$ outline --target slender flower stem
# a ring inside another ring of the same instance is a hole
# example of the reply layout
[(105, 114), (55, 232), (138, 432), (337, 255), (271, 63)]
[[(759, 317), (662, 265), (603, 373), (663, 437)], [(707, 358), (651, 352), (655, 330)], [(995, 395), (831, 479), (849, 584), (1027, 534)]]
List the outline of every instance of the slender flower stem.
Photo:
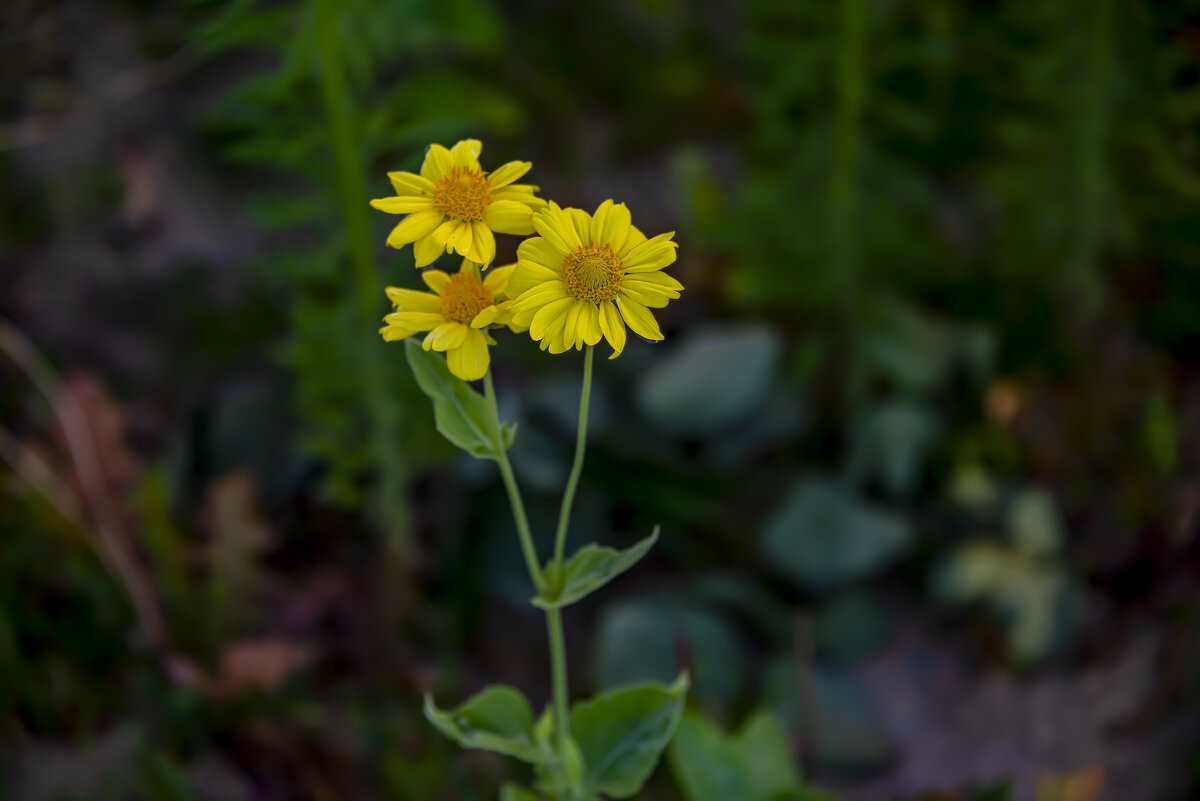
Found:
[(488, 424), (500, 471), (509, 498), (528, 571), (535, 587), (540, 594), (545, 586), (545, 579), (541, 570), (532, 537), (522, 498), (502, 440), (497, 403), (490, 369), (484, 376), (485, 393), (488, 404)]
[(562, 500), (555, 542), (554, 563), (560, 569), (563, 561), (566, 536), (573, 501), (582, 470), (586, 445), (586, 435), (594, 351), (594, 347), (589, 345), (586, 349), (575, 454), (572, 468)]
[(547, 627), (550, 645), (553, 689), (553, 703), (555, 712), (556, 730), (558, 749), (564, 772), (567, 773), (569, 726), (568, 679), (564, 638), (560, 610), (556, 608), (546, 610)]

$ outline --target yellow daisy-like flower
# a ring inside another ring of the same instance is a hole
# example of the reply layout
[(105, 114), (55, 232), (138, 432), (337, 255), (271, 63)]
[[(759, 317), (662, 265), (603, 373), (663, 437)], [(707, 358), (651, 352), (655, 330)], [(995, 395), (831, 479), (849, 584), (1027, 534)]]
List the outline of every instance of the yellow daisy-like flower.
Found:
[(428, 332), (422, 345), (425, 350), (446, 352), (448, 369), (456, 376), (467, 381), (480, 379), (486, 374), (490, 361), (489, 347), (490, 337), (482, 330), (492, 325), (504, 325), (509, 322), (511, 301), (496, 301), (505, 289), (516, 265), (494, 268), (482, 279), (477, 268), (470, 260), (464, 259), (461, 270), (453, 276), (439, 270), (426, 270), (421, 276), (433, 293), (393, 287), (386, 288), (386, 293), (397, 310), (383, 318), (386, 325), (379, 330), (386, 342), (402, 340), (418, 332)]
[(531, 168), (531, 162), (513, 161), (490, 173), (482, 171), (478, 158), (482, 148), (480, 140), (468, 139), (459, 142), (450, 149), (438, 144), (430, 145), (419, 174), (400, 171), (387, 173), (398, 196), (371, 200), (372, 207), (388, 213), (408, 215), (393, 229), (387, 240), (387, 245), (399, 249), (413, 242), (416, 267), (428, 266), (443, 252), (454, 252), (478, 264), (489, 265), (496, 256), (493, 232), (526, 235), (533, 233), (531, 214), (547, 205), (544, 200), (534, 196), (538, 186), (513, 183)]
[(677, 243), (671, 241), (673, 231), (649, 239), (633, 225), (627, 207), (607, 199), (592, 216), (578, 208), (561, 209), (555, 202), (533, 216), (533, 226), (541, 236), (529, 238), (518, 247), (518, 262), (506, 293), (516, 299), (512, 307), (514, 327), (527, 326), (531, 337), (552, 353), (594, 345), (603, 337), (615, 349), (610, 359), (622, 353), (626, 339), (626, 325), (638, 335), (653, 341), (664, 339), (649, 308), (664, 308), (670, 299), (678, 298), (683, 285), (661, 270), (675, 261)]

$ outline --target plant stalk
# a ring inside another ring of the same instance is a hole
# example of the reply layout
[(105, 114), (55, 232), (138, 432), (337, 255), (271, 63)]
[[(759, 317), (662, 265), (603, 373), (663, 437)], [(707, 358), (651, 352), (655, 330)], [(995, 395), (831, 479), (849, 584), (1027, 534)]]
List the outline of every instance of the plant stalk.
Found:
[(555, 542), (554, 561), (561, 580), (561, 569), (564, 558), (564, 551), (571, 510), (582, 470), (586, 446), (586, 435), (594, 352), (594, 346), (586, 346), (575, 454), (572, 467), (564, 493), (561, 506)]

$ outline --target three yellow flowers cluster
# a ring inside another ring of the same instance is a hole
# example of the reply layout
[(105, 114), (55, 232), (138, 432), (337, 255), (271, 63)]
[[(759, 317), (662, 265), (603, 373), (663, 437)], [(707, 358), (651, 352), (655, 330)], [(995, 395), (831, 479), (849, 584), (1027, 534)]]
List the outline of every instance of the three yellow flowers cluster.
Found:
[[(536, 196), (538, 186), (514, 183), (532, 168), (530, 162), (512, 161), (489, 173), (480, 167), (481, 142), (468, 138), (448, 149), (436, 143), (429, 148), (419, 174), (395, 171), (388, 174), (397, 196), (373, 200), (371, 206), (388, 213), (406, 215), (388, 236), (387, 245), (400, 249), (412, 243), (417, 269), (429, 266), (444, 252), (463, 256), (461, 268), (455, 275), (431, 268), (421, 274), (431, 293), (388, 286), (386, 291), (396, 310), (384, 318), (383, 339), (393, 342), (426, 331), (423, 348), (446, 353), (449, 370), (464, 381), (483, 378), (490, 365), (490, 327), (507, 327), (518, 333), (527, 331), (542, 349), (556, 354), (607, 340), (616, 358), (625, 347), (626, 327), (649, 341), (663, 338), (650, 309), (665, 307), (684, 287), (662, 270), (676, 260), (671, 232), (648, 238), (634, 226), (626, 206), (606, 199), (593, 214), (574, 208), (564, 208)], [(530, 236), (517, 248), (517, 263), (487, 270), (496, 254), (494, 232)]]

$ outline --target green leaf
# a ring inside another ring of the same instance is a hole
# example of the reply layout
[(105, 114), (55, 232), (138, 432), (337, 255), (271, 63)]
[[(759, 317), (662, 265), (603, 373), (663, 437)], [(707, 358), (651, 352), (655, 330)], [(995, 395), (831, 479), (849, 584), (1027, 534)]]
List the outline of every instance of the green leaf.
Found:
[(782, 347), (778, 333), (761, 325), (745, 326), (724, 325), (699, 328), (664, 359), (655, 363), (640, 379), (636, 397), (639, 408), (656, 425), (679, 434), (708, 434), (747, 418), (762, 406), (773, 384)]
[(1051, 557), (1059, 552), (1063, 538), (1058, 510), (1053, 497), (1047, 491), (1040, 489), (1027, 489), (1018, 494), (1008, 509), (1008, 526), (1010, 535), (1020, 552), (1035, 557)]
[(822, 479), (808, 478), (797, 483), (782, 505), (767, 522), (763, 535), (763, 548), (772, 564), (810, 591), (824, 591), (844, 583), (869, 576), (888, 566), (910, 546), (913, 536), (908, 521), (894, 514), (866, 505), (845, 487)]
[(628, 549), (621, 550), (590, 544), (582, 548), (565, 563), (560, 574), (553, 563), (547, 566), (546, 575), (553, 597), (536, 596), (532, 600), (533, 605), (546, 609), (554, 609), (571, 605), (608, 583), (617, 576), (634, 566), (650, 549), (657, 541), (660, 529), (657, 525), (651, 535)]
[(668, 753), (668, 760), (677, 783), (688, 801), (773, 801), (781, 795), (798, 792), (802, 787), (800, 775), (794, 763), (786, 731), (771, 713), (761, 710), (752, 716), (737, 735), (726, 735), (708, 719), (696, 713), (690, 713), (683, 718)]
[(934, 442), (939, 426), (934, 414), (927, 406), (909, 401), (902, 400), (888, 402), (870, 410), (857, 428), (846, 474), (859, 485), (875, 478), (891, 496), (908, 496), (917, 489), (928, 450)]
[(601, 793), (621, 800), (636, 794), (653, 772), (663, 751), (671, 740), (682, 714), (688, 683), (687, 675), (682, 673), (672, 685), (644, 684), (608, 691), (590, 700), (576, 705), (570, 715), (570, 731), (583, 756), (585, 764), (585, 790), (590, 793)]
[[(486, 399), (450, 372), (443, 359), (438, 354), (425, 350), (411, 338), (405, 341), (407, 359), (418, 384), (424, 393), (433, 400), (437, 430), (450, 442), (478, 458), (498, 458), (488, 432), (488, 415)], [(502, 434), (507, 448), (515, 434), (515, 427)]]
[(543, 764), (553, 759), (534, 733), (532, 712), (529, 703), (518, 690), (505, 686), (489, 686), (456, 709), (449, 711), (438, 710), (431, 695), (426, 695), (424, 710), (426, 718), (443, 734), (466, 748), (488, 750), (511, 756), (532, 764)]
[(501, 788), (499, 796), (499, 801), (543, 801), (543, 797), (533, 791), (519, 785), (512, 783), (505, 783)]

